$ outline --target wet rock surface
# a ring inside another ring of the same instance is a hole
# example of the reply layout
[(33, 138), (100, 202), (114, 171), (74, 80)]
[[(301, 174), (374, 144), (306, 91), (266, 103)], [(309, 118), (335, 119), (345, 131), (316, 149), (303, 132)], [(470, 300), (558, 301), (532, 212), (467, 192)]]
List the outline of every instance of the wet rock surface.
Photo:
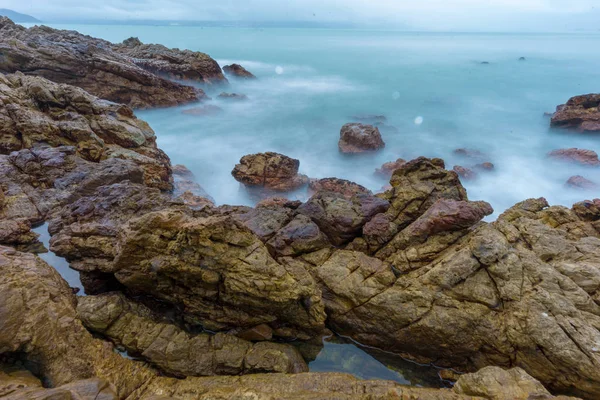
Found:
[(248, 79), (256, 79), (256, 77), (242, 66), (238, 64), (232, 64), (223, 67), (223, 71), (227, 74), (237, 78)]
[[(100, 98), (126, 104), (135, 108), (144, 108), (160, 106), (171, 106), (196, 101), (206, 96), (202, 90), (167, 80), (137, 65), (136, 61), (145, 66), (163, 66), (163, 72), (178, 70), (182, 65), (171, 61), (163, 55), (174, 56), (180, 60), (189, 58), (179, 51), (167, 49), (159, 46), (149, 50), (146, 45), (132, 47), (124, 46), (116, 46), (109, 42), (80, 34), (74, 31), (62, 31), (43, 26), (37, 26), (27, 29), (3, 16), (0, 20), (0, 72), (11, 73), (19, 71), (25, 74), (43, 77), (59, 83), (67, 83), (79, 87)], [(150, 59), (135, 59), (116, 50), (120, 49), (123, 53), (129, 52), (144, 55)]]
[(340, 138), (338, 144), (339, 151), (342, 153), (351, 154), (375, 151), (385, 147), (385, 145), (378, 128), (371, 125), (366, 125), (359, 123), (350, 123), (342, 126), (340, 133)]
[(567, 103), (557, 107), (556, 112), (552, 115), (551, 122), (551, 127), (572, 129), (582, 132), (600, 132), (600, 94), (588, 94), (570, 98)]

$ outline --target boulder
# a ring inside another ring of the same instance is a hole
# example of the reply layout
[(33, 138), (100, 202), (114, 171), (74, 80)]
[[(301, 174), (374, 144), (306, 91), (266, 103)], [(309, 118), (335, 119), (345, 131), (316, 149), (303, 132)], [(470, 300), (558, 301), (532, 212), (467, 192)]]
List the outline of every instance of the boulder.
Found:
[(207, 84), (220, 83), (226, 83), (227, 81), (222, 72), (220, 67), (217, 62), (205, 53), (187, 50), (171, 49), (159, 44), (143, 44), (138, 38), (132, 37), (124, 41), (120, 44), (114, 45), (113, 49), (118, 53), (129, 57), (132, 62), (143, 69), (159, 76), (163, 76), (177, 80), (186, 80), (200, 82)]
[(402, 166), (406, 163), (406, 160), (399, 158), (395, 161), (393, 161), (385, 163), (379, 168), (375, 169), (375, 174), (387, 179), (389, 179), (392, 175), (394, 171)]
[(246, 70), (243, 66), (233, 63), (235, 64), (228, 65), (223, 67), (223, 71), (227, 74), (233, 76), (237, 78), (250, 79), (256, 79), (256, 76), (255, 76), (250, 72)]
[[(0, 51), (3, 55), (0, 59), (0, 72), (7, 73), (21, 72), (25, 74), (43, 77), (58, 83), (67, 83), (79, 87), (100, 98), (128, 105), (135, 108), (143, 108), (174, 105), (193, 102), (206, 97), (202, 90), (165, 79), (138, 66), (131, 57), (116, 51), (112, 43), (80, 34), (74, 31), (62, 31), (43, 26), (35, 26), (28, 29), (14, 23), (5, 16), (0, 21)], [(171, 64), (171, 68), (178, 68), (173, 64), (165, 59), (165, 63)]]
[(189, 334), (171, 322), (167, 321), (144, 305), (131, 301), (121, 294), (113, 293), (104, 295), (82, 297), (78, 299), (77, 312), (78, 316), (89, 330), (102, 335), (132, 354), (137, 354), (158, 368), (172, 375), (184, 377), (189, 376), (233, 375), (263, 372), (298, 373), (308, 371), (308, 367), (296, 349), (290, 345), (274, 343), (253, 343), (225, 333), (211, 334)]
[(321, 179), (310, 179), (308, 186), (309, 197), (319, 192), (325, 191), (338, 193), (342, 195), (346, 198), (350, 198), (358, 194), (365, 194), (369, 195), (373, 193), (363, 186), (347, 180), (336, 178), (325, 178)]
[(594, 182), (587, 179), (579, 175), (570, 177), (566, 183), (566, 186), (570, 188), (587, 190), (596, 189), (600, 187), (599, 185)]
[(286, 156), (282, 154), (271, 152), (262, 153), (247, 155), (241, 158), (240, 163), (236, 165), (232, 172), (232, 176), (239, 182), (262, 197), (269, 197), (272, 193), (293, 191), (307, 184), (309, 180), (306, 176), (298, 173), (300, 161)]
[(600, 161), (598, 155), (595, 151), (583, 149), (573, 148), (567, 149), (560, 149), (551, 151), (547, 156), (551, 158), (557, 160), (575, 163), (587, 166), (600, 166)]
[(565, 104), (557, 106), (556, 112), (552, 115), (551, 126), (558, 128), (566, 128), (576, 130), (580, 132), (600, 132), (600, 94), (587, 94), (573, 97)]
[(371, 125), (364, 125), (360, 123), (350, 123), (345, 125), (341, 128), (338, 146), (341, 153), (352, 154), (379, 150), (385, 146), (378, 128)]

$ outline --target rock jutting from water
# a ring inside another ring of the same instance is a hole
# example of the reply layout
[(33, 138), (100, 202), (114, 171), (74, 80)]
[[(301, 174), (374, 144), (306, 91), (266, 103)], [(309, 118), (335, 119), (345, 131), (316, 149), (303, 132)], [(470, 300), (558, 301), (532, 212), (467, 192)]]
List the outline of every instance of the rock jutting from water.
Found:
[(406, 160), (402, 159), (403, 158), (399, 158), (395, 161), (387, 162), (382, 165), (381, 167), (376, 169), (375, 174), (381, 177), (388, 179), (390, 178), (395, 170), (399, 168), (406, 163)]
[(59, 83), (66, 83), (80, 87), (94, 95), (104, 99), (126, 104), (135, 108), (145, 108), (161, 106), (171, 106), (197, 101), (206, 97), (201, 89), (167, 80), (162, 76), (206, 82), (226, 82), (217, 63), (205, 54), (186, 50), (170, 49), (160, 45), (147, 45), (132, 39), (117, 45), (72, 31), (62, 31), (43, 26), (35, 26), (28, 29), (14, 23), (6, 17), (0, 17), (0, 72), (7, 73), (21, 72), (28, 75), (40, 76)]
[(556, 112), (552, 115), (551, 122), (551, 127), (573, 129), (582, 132), (588, 132), (593, 133), (600, 132), (600, 94), (588, 94), (573, 97), (568, 100), (566, 104), (560, 105), (556, 108)]
[(350, 123), (342, 126), (340, 133), (340, 138), (338, 144), (339, 151), (342, 153), (351, 154), (361, 153), (379, 150), (386, 146), (377, 127), (370, 125), (366, 125), (359, 123)]
[(248, 79), (257, 79), (255, 78), (257, 77), (247, 70), (242, 66), (238, 64), (232, 64), (223, 67), (223, 71), (229, 75), (237, 78)]
[(565, 185), (570, 188), (577, 189), (589, 190), (596, 189), (600, 188), (600, 185), (580, 175), (576, 175), (569, 178)]
[(583, 149), (573, 148), (567, 149), (560, 149), (551, 151), (547, 156), (551, 158), (557, 160), (575, 163), (587, 166), (600, 166), (600, 161), (598, 155), (595, 151)]

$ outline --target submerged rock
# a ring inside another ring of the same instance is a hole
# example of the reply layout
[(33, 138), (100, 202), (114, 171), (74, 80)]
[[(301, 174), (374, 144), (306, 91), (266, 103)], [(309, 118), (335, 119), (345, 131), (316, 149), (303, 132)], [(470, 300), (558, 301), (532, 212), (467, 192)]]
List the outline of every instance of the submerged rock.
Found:
[(571, 188), (578, 189), (582, 189), (587, 190), (600, 188), (600, 185), (596, 184), (596, 183), (585, 178), (579, 175), (575, 176), (570, 177), (566, 183), (566, 186)]
[(478, 174), (476, 172), (469, 168), (458, 165), (457, 165), (453, 167), (453, 171), (454, 171), (462, 178), (468, 181), (469, 180), (473, 180), (478, 178)]
[(256, 77), (242, 66), (238, 64), (232, 64), (223, 67), (223, 71), (229, 75), (239, 78), (250, 79), (256, 79)]
[(583, 149), (573, 148), (567, 149), (560, 149), (551, 151), (548, 155), (548, 157), (558, 160), (576, 163), (583, 165), (590, 166), (600, 166), (600, 161), (598, 155), (595, 151)]
[(239, 101), (248, 100), (248, 96), (244, 94), (231, 93), (221, 92), (217, 97), (221, 99), (230, 100), (234, 100)]
[(236, 180), (255, 192), (261, 197), (269, 197), (271, 193), (282, 192), (289, 192), (297, 189), (307, 184), (309, 180), (307, 176), (298, 173), (300, 161), (286, 156), (282, 154), (271, 152), (248, 155), (244, 156), (232, 171), (232, 175)]
[(371, 125), (364, 125), (360, 123), (350, 123), (345, 125), (341, 128), (338, 146), (340, 152), (351, 154), (378, 150), (386, 146), (385, 145), (378, 128)]
[(197, 116), (212, 116), (217, 115), (223, 112), (223, 108), (213, 105), (206, 105), (204, 106), (196, 107), (183, 110), (182, 114)]
[[(167, 80), (137, 65), (135, 61), (145, 65), (162, 64), (165, 70), (180, 68), (167, 57), (163, 57), (161, 61), (145, 62), (120, 53), (117, 49), (122, 48), (104, 40), (94, 38), (72, 31), (62, 31), (43, 26), (35, 26), (28, 29), (14, 23), (6, 17), (0, 17), (0, 72), (11, 73), (19, 71), (28, 75), (37, 75), (59, 83), (67, 83), (81, 88), (101, 98), (128, 105), (135, 108), (144, 108), (160, 106), (171, 106), (196, 101), (206, 96), (202, 90)], [(160, 46), (162, 53), (178, 54), (178, 50), (169, 50)], [(148, 51), (147, 56), (158, 59), (162, 56)]]
[(600, 94), (589, 94), (572, 97), (566, 104), (557, 106), (556, 112), (552, 115), (551, 124), (552, 127), (573, 129), (582, 132), (600, 132)]

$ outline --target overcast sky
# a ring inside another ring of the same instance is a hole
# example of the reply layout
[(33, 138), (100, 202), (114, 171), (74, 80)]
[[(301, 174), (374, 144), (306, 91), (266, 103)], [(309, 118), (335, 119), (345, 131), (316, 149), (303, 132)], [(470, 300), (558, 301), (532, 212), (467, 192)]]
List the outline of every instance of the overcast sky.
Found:
[(0, 6), (29, 14), (46, 21), (82, 19), (150, 19), (173, 20), (284, 21), (307, 21), (326, 22), (333, 21), (375, 25), (380, 24), (406, 26), (418, 29), (475, 29), (479, 30), (494, 29), (520, 29), (523, 25), (535, 29), (600, 29), (600, 0), (0, 0)]

